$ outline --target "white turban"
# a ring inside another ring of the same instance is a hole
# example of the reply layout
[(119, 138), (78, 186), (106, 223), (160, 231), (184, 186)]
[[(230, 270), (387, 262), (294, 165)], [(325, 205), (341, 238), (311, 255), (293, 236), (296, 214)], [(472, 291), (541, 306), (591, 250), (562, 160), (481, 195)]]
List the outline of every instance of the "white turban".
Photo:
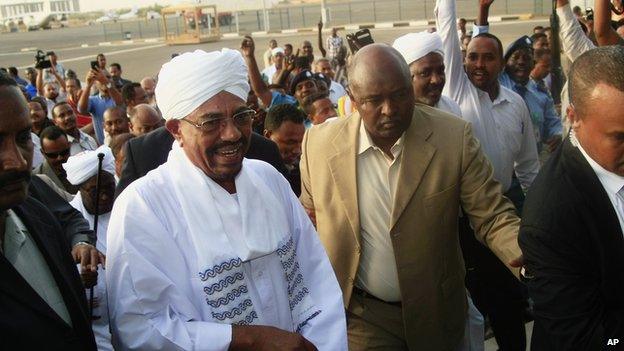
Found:
[(247, 67), (240, 52), (225, 48), (220, 51), (206, 52), (202, 50), (185, 53), (174, 58), (169, 62), (163, 65), (158, 75), (158, 82), (154, 92), (158, 106), (166, 120), (175, 119), (181, 119), (187, 116), (205, 102), (222, 91), (226, 91), (246, 101), (250, 88), (248, 82), (248, 74)]
[(404, 35), (396, 39), (392, 45), (404, 58), (408, 65), (414, 62), (432, 52), (436, 52), (444, 56), (442, 40), (438, 33), (430, 33), (424, 30), (423, 32), (411, 33)]
[(274, 56), (279, 53), (284, 54), (285, 54), (285, 50), (284, 49), (280, 47), (277, 47), (271, 50), (272, 57), (273, 56)]
[(70, 157), (67, 162), (62, 165), (66, 172), (68, 181), (74, 185), (80, 185), (97, 174), (98, 166), (98, 154), (103, 152), (104, 156), (101, 169), (108, 172), (113, 175), (115, 174), (115, 160), (111, 150), (108, 146), (103, 145), (94, 151), (85, 151)]

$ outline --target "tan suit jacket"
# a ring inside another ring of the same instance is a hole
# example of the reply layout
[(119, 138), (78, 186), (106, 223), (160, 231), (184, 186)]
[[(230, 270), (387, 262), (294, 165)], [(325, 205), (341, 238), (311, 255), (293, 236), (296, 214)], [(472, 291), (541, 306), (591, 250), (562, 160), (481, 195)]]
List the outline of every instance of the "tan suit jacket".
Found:
[[(439, 110), (423, 105), (416, 105), (411, 124), (405, 134), (397, 192), (392, 210), (391, 233), (401, 292), (406, 340), (410, 350), (452, 350), (456, 348), (464, 334), (467, 303), (464, 285), (465, 270), (458, 237), (458, 219), (460, 207), (467, 213), (474, 228), (477, 238), (487, 246), (505, 263), (522, 255), (516, 240), (520, 222), (510, 201), (503, 197), (501, 187), (492, 177), (492, 168), (473, 135), (469, 123)], [(316, 126), (308, 130), (302, 145), (301, 173), (302, 189), (301, 200), (304, 206), (315, 211), (318, 232), (330, 259), (342, 290), (345, 306), (349, 305), (360, 256), (360, 214), (358, 210), (356, 162), (359, 127), (362, 119), (356, 111), (351, 117)]]

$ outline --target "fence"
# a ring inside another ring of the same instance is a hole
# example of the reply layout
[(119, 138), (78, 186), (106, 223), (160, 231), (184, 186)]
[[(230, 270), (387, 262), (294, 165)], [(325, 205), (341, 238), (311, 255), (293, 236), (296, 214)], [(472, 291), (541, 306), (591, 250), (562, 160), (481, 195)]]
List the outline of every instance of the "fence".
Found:
[[(374, 0), (372, 1), (355, 1), (340, 3), (331, 3), (327, 4), (328, 14), (328, 26), (337, 26), (355, 23), (368, 23), (432, 19), (436, 0)], [(278, 30), (315, 27), (321, 17), (321, 6), (317, 5), (283, 6), (268, 9), (269, 26), (265, 28), (263, 10), (240, 11), (232, 13), (230, 20), (223, 22), (220, 28), (222, 33), (231, 33), (236, 32), (245, 33), (264, 30)], [(164, 35), (163, 30), (162, 19), (100, 23), (105, 41), (160, 37)], [(499, 15), (531, 13), (537, 15), (548, 15), (551, 11), (551, 0), (498, 0), (491, 6), (490, 15), (494, 16)], [(458, 17), (475, 18), (478, 10), (477, 0), (457, 0)], [(168, 18), (167, 28), (170, 32), (175, 31), (179, 33), (184, 29), (183, 17)]]

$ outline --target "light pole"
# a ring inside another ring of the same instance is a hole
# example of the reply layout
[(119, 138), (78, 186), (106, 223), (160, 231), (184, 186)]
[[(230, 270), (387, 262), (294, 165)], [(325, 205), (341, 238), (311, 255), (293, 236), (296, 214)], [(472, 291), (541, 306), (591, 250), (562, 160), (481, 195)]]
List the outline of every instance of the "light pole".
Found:
[(321, 19), (324, 24), (327, 24), (328, 20), (328, 10), (326, 7), (326, 0), (321, 0)]
[(264, 27), (264, 29), (267, 33), (270, 30), (269, 15), (267, 11), (266, 4), (266, 0), (262, 0), (263, 8)]

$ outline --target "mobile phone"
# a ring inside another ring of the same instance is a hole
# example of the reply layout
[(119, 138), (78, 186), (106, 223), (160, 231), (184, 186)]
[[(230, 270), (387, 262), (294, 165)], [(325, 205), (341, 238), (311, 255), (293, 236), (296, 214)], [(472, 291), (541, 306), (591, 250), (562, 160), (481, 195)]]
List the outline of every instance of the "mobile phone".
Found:
[(348, 44), (352, 54), (355, 54), (358, 50), (367, 45), (374, 43), (372, 36), (369, 29), (362, 29), (357, 32), (349, 34), (346, 36)]
[(91, 69), (98, 70), (99, 70), (99, 68), (98, 61), (91, 61), (90, 64)]

